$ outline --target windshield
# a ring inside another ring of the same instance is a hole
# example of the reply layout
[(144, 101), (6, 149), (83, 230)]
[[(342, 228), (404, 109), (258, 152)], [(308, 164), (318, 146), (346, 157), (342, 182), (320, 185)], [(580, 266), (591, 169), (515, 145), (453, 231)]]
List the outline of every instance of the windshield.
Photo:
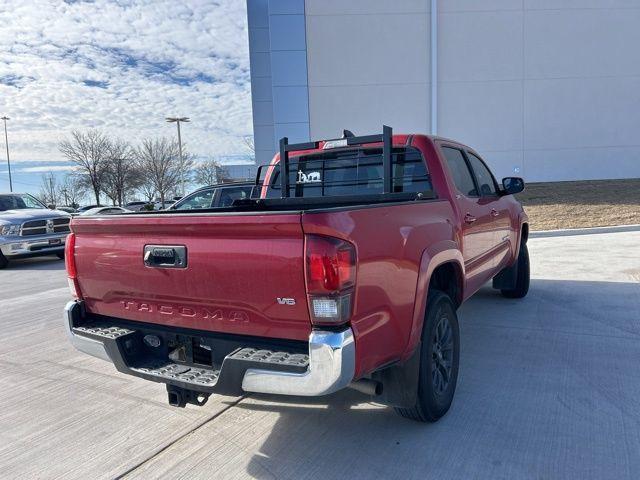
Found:
[(28, 194), (2, 194), (0, 197), (0, 211), (24, 209), (42, 209), (47, 207), (32, 196)]

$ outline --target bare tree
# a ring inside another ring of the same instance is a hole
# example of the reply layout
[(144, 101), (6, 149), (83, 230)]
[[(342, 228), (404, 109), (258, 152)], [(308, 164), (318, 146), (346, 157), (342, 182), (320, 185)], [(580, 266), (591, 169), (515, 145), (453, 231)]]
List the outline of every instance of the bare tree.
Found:
[(242, 137), (242, 141), (245, 148), (248, 153), (247, 155), (247, 159), (254, 163), (255, 163), (255, 144), (254, 137), (253, 135), (250, 135)]
[(142, 182), (138, 189), (138, 190), (146, 201), (151, 202), (155, 199), (157, 192), (154, 184), (148, 180)]
[(248, 136), (244, 136), (242, 140), (244, 145), (249, 152), (254, 155), (255, 155), (255, 147), (254, 136), (252, 135), (246, 135)]
[(142, 183), (138, 168), (135, 161), (135, 153), (129, 144), (121, 140), (117, 139), (109, 142), (108, 152), (106, 156), (105, 169), (102, 184), (102, 191), (107, 195), (114, 205), (123, 205), (126, 196), (130, 191), (134, 190)]
[(59, 145), (60, 152), (70, 161), (79, 167), (79, 172), (85, 174), (88, 181), (95, 196), (97, 205), (100, 205), (100, 193), (104, 176), (107, 156), (109, 148), (109, 141), (102, 133), (97, 130), (90, 130), (85, 133), (76, 130), (72, 132), (70, 140), (63, 140)]
[(137, 163), (143, 177), (148, 185), (144, 187), (148, 191), (152, 188), (156, 191), (160, 198), (160, 202), (164, 202), (169, 192), (176, 189), (181, 180), (181, 168), (188, 172), (192, 165), (192, 160), (189, 155), (184, 155), (184, 161), (181, 166), (178, 143), (163, 137), (164, 138), (148, 139), (143, 140), (141, 144), (136, 151)]
[(42, 175), (41, 180), (41, 184), (40, 191), (38, 197), (41, 201), (47, 205), (58, 205), (58, 190), (57, 181), (55, 175), (51, 172)]
[(194, 180), (197, 184), (204, 185), (210, 185), (223, 182), (229, 175), (227, 170), (215, 159), (211, 158), (200, 163), (195, 167)]
[(79, 206), (79, 202), (84, 198), (87, 192), (87, 181), (81, 174), (67, 174), (60, 185), (59, 190), (59, 198), (64, 200), (65, 205), (76, 208)]

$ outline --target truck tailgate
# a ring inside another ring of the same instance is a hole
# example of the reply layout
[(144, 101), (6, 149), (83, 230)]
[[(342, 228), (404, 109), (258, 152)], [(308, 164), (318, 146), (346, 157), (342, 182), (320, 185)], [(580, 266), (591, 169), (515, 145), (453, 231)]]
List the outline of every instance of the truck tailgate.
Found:
[[(201, 214), (171, 215), (131, 215), (73, 219), (72, 230), (76, 235), (75, 255), (79, 284), (88, 312), (136, 321), (227, 333), (304, 340), (308, 338), (311, 328), (306, 298), (304, 274), (304, 240), (299, 213), (273, 214)], [(161, 268), (144, 265), (144, 250), (147, 245), (186, 247), (186, 268)]]

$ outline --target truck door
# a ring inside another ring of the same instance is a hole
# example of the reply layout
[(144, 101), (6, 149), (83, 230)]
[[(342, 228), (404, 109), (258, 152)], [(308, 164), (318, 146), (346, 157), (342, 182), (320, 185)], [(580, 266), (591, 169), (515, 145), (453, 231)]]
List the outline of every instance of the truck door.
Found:
[(488, 210), (491, 216), (491, 221), (493, 233), (493, 244), (491, 251), (493, 258), (493, 264), (494, 268), (502, 267), (504, 262), (509, 258), (509, 254), (512, 247), (511, 229), (510, 216), (506, 201), (499, 194), (497, 182), (486, 165), (477, 154), (467, 150), (466, 154), (473, 173), (483, 206)]
[(451, 178), (455, 186), (455, 201), (458, 215), (461, 221), (462, 241), (462, 250), (467, 278), (472, 283), (471, 287), (475, 289), (489, 277), (493, 271), (494, 265), (492, 250), (495, 246), (495, 234), (490, 209), (486, 207), (486, 199), (481, 196), (465, 155), (461, 149), (451, 146), (441, 146)]

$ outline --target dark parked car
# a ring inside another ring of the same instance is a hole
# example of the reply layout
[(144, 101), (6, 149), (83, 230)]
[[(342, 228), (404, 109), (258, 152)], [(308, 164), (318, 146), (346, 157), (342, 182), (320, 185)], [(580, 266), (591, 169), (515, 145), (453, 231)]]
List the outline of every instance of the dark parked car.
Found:
[(76, 208), (68, 206), (59, 206), (55, 208), (56, 210), (63, 211), (72, 215), (76, 214), (78, 213)]
[(152, 205), (152, 203), (151, 202), (143, 201), (133, 201), (128, 203), (124, 206), (129, 210), (134, 211), (138, 211), (143, 210), (146, 205)]
[(231, 206), (235, 200), (241, 200), (250, 198), (252, 190), (256, 183), (240, 182), (235, 183), (231, 183), (212, 185), (201, 188), (183, 198), (170, 207), (169, 210), (184, 210), (205, 209), (219, 207)]
[(90, 209), (96, 208), (99, 206), (97, 205), (86, 205), (88, 206), (84, 206), (77, 209), (77, 212), (81, 214), (81, 213)]
[(90, 209), (83, 211), (80, 215), (84, 216), (103, 215), (112, 215), (116, 214), (129, 213), (133, 211), (131, 210), (116, 206), (104, 206), (102, 207), (98, 207)]

